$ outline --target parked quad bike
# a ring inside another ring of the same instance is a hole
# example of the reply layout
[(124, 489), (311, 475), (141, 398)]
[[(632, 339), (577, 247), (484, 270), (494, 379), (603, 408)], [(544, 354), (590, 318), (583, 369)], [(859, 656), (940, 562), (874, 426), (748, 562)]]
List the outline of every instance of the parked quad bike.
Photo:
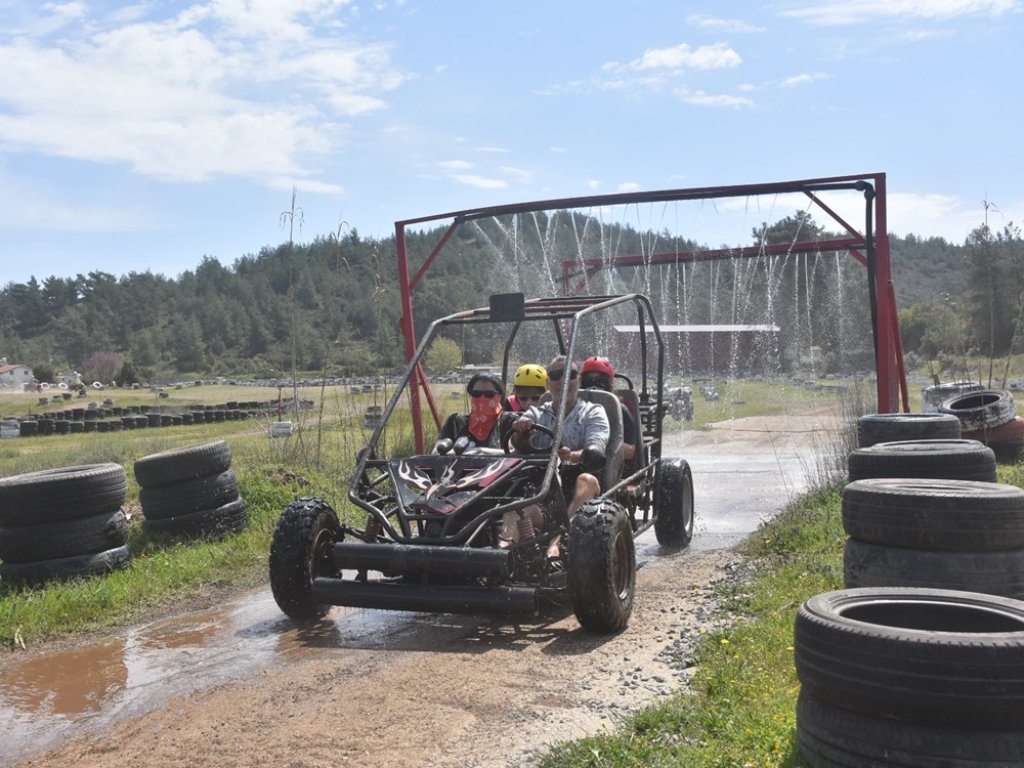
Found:
[[(311, 497), (298, 499), (285, 509), (276, 528), (270, 555), (270, 580), (276, 603), (291, 619), (308, 620), (324, 616), (331, 605), (400, 610), (455, 613), (534, 614), (544, 604), (571, 605), (581, 625), (594, 633), (623, 630), (631, 615), (636, 583), (635, 538), (653, 526), (659, 544), (680, 549), (690, 543), (694, 526), (692, 471), (684, 459), (662, 458), (662, 422), (669, 405), (663, 401), (664, 353), (660, 331), (647, 298), (638, 294), (525, 300), (521, 293), (492, 296), (490, 306), (458, 313), (434, 321), (417, 349), (367, 445), (360, 450), (347, 499), (366, 519), (362, 528), (343, 521), (327, 500)], [(600, 403), (609, 417), (611, 436), (603, 467), (587, 468), (601, 479), (602, 493), (569, 519), (559, 476), (557, 450), (566, 414), (563, 402), (556, 404), (556, 426), (540, 451), (516, 452), (506, 433), (503, 453), (482, 453), (456, 446), (408, 456), (381, 456), (390, 420), (410, 387), (420, 386), (420, 360), (438, 333), (452, 326), (503, 323), (509, 328), (501, 376), (509, 382), (509, 358), (521, 326), (536, 322), (553, 331), (554, 340), (574, 366), (586, 355), (577, 353), (579, 329), (609, 313), (608, 323), (623, 315), (640, 319), (638, 366), (638, 391), (629, 376), (617, 376), (626, 386), (615, 393), (581, 389), (578, 397)], [(637, 426), (638, 451), (632, 463), (623, 462), (622, 408), (630, 408)], [(519, 511), (521, 540), (505, 549), (499, 539), (503, 513)], [(537, 531), (520, 512), (533, 504), (542, 509), (544, 525)], [(561, 536), (558, 556), (548, 557), (549, 543)]]

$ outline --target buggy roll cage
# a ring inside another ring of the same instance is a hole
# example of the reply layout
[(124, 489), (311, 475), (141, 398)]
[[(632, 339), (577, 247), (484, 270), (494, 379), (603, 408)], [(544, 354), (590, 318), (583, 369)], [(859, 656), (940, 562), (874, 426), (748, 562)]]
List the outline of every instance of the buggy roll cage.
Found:
[[(650, 300), (645, 296), (634, 293), (618, 295), (564, 297), (527, 299), (520, 293), (491, 295), (489, 306), (457, 312), (433, 321), (420, 341), (367, 444), (359, 451), (348, 494), (349, 501), (368, 513), (399, 543), (410, 543), (408, 523), (420, 516), (407, 509), (401, 493), (389, 498), (373, 493), (373, 486), (387, 479), (395, 480), (388, 458), (378, 458), (377, 450), (392, 415), (408, 388), (412, 390), (423, 376), (421, 359), (442, 329), (454, 326), (487, 323), (511, 323), (511, 329), (505, 345), (501, 379), (507, 381), (510, 350), (524, 322), (550, 322), (561, 353), (565, 355), (567, 367), (575, 361), (579, 322), (590, 315), (619, 306), (634, 305), (639, 326), (640, 362), (638, 399), (648, 418), (638, 420), (638, 427), (649, 440), (649, 463), (603, 492), (602, 497), (607, 496), (656, 465), (661, 453), (661, 422), (663, 414), (664, 343)], [(558, 452), (552, 449), (543, 462), (546, 466), (543, 482), (535, 495), (501, 504), (481, 513), (454, 535), (436, 538), (437, 543), (454, 544), (463, 543), (477, 534), (487, 521), (500, 517), (503, 512), (542, 502), (550, 490), (558, 464)], [(567, 403), (562, 398), (557, 405), (553, 446), (561, 445)], [(392, 525), (387, 512), (373, 502), (395, 503), (401, 531)], [(653, 335), (656, 361), (650, 360), (649, 335)], [(368, 468), (382, 472), (377, 478), (369, 479)], [(540, 459), (525, 459), (524, 465), (539, 465)], [(417, 454), (424, 454), (423, 447), (417, 443)], [(656, 362), (656, 375), (649, 368)], [(652, 378), (655, 385), (652, 392), (650, 386)]]

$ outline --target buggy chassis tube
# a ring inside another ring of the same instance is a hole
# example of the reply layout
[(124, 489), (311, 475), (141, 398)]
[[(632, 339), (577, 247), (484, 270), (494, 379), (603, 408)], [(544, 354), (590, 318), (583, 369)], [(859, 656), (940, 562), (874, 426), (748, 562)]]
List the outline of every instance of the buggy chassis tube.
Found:
[(538, 609), (538, 589), (529, 587), (480, 587), (419, 585), (388, 582), (364, 582), (318, 577), (312, 581), (312, 594), (315, 600), (328, 604), (362, 608), (427, 612), (480, 614), (485, 613), (505, 615), (536, 613)]
[(389, 574), (397, 573), (420, 576), (455, 576), (471, 578), (490, 578), (507, 579), (512, 571), (512, 553), (510, 549), (489, 549), (423, 545), (349, 543), (342, 542), (333, 544), (330, 553), (332, 563), (336, 569), (374, 570)]

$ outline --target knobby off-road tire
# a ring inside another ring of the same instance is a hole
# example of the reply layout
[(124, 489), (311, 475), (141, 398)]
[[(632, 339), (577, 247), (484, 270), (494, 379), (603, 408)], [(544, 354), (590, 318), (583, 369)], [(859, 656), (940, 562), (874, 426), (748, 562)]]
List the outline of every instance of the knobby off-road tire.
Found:
[(1005, 390), (982, 390), (952, 397), (942, 403), (938, 411), (956, 416), (961, 422), (962, 430), (967, 431), (996, 427), (1011, 421), (1018, 415), (1013, 393)]
[(935, 551), (884, 546), (847, 539), (844, 548), (844, 585), (848, 588), (871, 587), (911, 587), (961, 590), (1024, 599), (1024, 549), (1005, 551), (974, 552), (966, 551)]
[(216, 536), (243, 530), (248, 526), (249, 520), (247, 503), (239, 496), (230, 502), (208, 509), (157, 519), (146, 519), (143, 524), (144, 528), (148, 533), (158, 535), (172, 535), (190, 537)]
[(902, 478), (928, 478), (970, 480), (996, 482), (996, 459), (993, 451), (978, 441), (958, 439), (887, 442), (853, 450), (848, 457), (848, 473), (850, 481), (879, 477)]
[(127, 496), (127, 480), (124, 468), (120, 464), (109, 463), (77, 466), (39, 471), (0, 479), (0, 525), (30, 525), (65, 521), (119, 509)]
[(284, 613), (295, 620), (309, 620), (321, 617), (327, 613), (329, 606), (315, 601), (312, 594), (312, 583), (315, 576), (331, 574), (330, 547), (344, 537), (335, 511), (326, 501), (312, 497), (305, 497), (295, 501), (284, 510), (276, 528), (271, 547), (269, 567), (272, 592), (276, 602)]
[(139, 498), (144, 516), (148, 519), (158, 519), (189, 514), (218, 507), (238, 498), (239, 488), (235, 472), (229, 469), (222, 472), (195, 479), (155, 488), (141, 488)]
[(142, 488), (156, 488), (196, 479), (220, 473), (229, 469), (231, 462), (231, 450), (227, 443), (224, 440), (166, 451), (139, 458), (133, 466), (136, 479)]
[(657, 541), (664, 546), (683, 547), (691, 543), (694, 526), (694, 507), (692, 474), (688, 463), (682, 459), (662, 459), (659, 464), (657, 484), (654, 496), (655, 523), (654, 527)]
[(84, 577), (108, 573), (127, 566), (131, 558), (128, 545), (119, 547), (100, 552), (53, 559), (21, 563), (0, 563), (0, 583), (31, 584), (42, 584), (49, 581), (77, 577)]
[(636, 559), (630, 519), (625, 509), (614, 501), (586, 503), (572, 519), (567, 541), (567, 586), (576, 617), (584, 628), (591, 632), (604, 633), (616, 632), (626, 628), (631, 614), (634, 600), (636, 576)]
[(868, 766), (886, 766), (890, 768), (992, 768), (1024, 765), (1024, 731), (965, 730), (957, 727), (931, 727), (849, 712), (824, 702), (804, 689), (799, 694), (796, 711), (797, 718), (796, 739), (800, 752), (813, 768), (864, 768)]
[(795, 621), (794, 648), (796, 670), (803, 688), (820, 700), (847, 711), (927, 726), (1010, 731), (1024, 729), (1024, 604), (1011, 599), (951, 590), (881, 588), (841, 590), (819, 594), (807, 600), (799, 609)]
[(931, 479), (873, 478), (852, 482), (845, 486), (842, 497), (842, 517), (844, 529), (849, 536), (861, 542), (887, 546), (934, 550), (987, 551), (1024, 549), (1024, 490), (1012, 485), (975, 481)]
[(861, 416), (857, 421), (858, 447), (866, 447), (885, 442), (934, 439), (958, 439), (962, 436), (960, 420), (952, 414), (938, 413), (885, 414), (876, 413)]
[(20, 526), (0, 526), (0, 559), (7, 563), (20, 563), (61, 558), (100, 552), (123, 546), (128, 539), (128, 521), (122, 510), (118, 509), (112, 512), (104, 512), (86, 517), (62, 522)]

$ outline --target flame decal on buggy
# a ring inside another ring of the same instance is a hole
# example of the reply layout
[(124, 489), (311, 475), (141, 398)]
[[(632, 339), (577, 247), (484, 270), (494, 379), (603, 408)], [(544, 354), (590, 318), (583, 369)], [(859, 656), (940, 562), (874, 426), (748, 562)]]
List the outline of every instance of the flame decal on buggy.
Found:
[(392, 463), (395, 478), (408, 507), (422, 511), (431, 511), (446, 514), (458, 508), (504, 476), (521, 462), (519, 458), (505, 457), (491, 460), (481, 456), (465, 456), (456, 458), (453, 462), (452, 457), (430, 456), (407, 460), (397, 460)]

